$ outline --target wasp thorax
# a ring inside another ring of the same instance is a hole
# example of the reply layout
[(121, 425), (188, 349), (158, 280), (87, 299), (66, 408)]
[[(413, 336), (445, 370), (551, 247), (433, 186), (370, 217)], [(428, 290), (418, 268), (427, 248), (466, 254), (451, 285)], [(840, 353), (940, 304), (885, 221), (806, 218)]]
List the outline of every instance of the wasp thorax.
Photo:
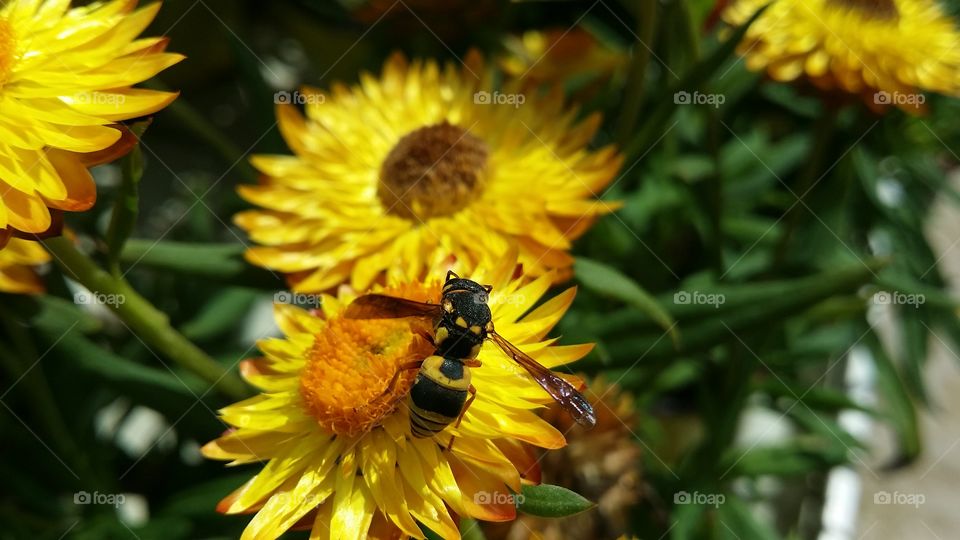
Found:
[(388, 154), (381, 166), (378, 197), (388, 213), (411, 219), (416, 218), (421, 220), (455, 213), (477, 195), (481, 189), (489, 150), (484, 142), (461, 127), (444, 121), (438, 124), (423, 127), (413, 131), (401, 138)]
[(895, 0), (828, 0), (828, 3), (838, 6), (847, 7), (873, 19), (877, 19), (888, 20), (895, 19), (900, 15)]

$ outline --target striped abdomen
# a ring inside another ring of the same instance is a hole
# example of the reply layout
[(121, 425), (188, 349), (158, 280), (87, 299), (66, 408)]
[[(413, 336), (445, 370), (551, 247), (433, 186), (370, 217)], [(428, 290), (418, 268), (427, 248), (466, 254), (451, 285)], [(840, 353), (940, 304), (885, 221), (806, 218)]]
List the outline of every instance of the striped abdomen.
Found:
[(421, 367), (410, 393), (410, 414), (412, 435), (419, 438), (429, 437), (442, 431), (448, 425), (456, 421), (466, 401), (470, 384), (470, 372), (459, 360), (445, 358), (438, 356), (431, 356), (426, 359)]

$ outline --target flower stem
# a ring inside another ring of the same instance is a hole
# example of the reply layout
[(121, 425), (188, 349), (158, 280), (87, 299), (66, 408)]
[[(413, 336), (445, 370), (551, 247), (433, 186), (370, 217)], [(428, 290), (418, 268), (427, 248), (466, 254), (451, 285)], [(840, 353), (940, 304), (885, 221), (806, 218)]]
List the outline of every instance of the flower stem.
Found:
[(247, 397), (250, 393), (241, 379), (211, 358), (172, 327), (166, 315), (159, 311), (137, 292), (121, 277), (115, 277), (100, 268), (87, 256), (78, 250), (68, 238), (58, 237), (44, 240), (43, 243), (65, 274), (83, 285), (93, 293), (112, 296), (116, 301), (107, 303), (108, 307), (118, 316), (133, 333), (147, 345), (218, 388), (224, 394), (235, 399)]

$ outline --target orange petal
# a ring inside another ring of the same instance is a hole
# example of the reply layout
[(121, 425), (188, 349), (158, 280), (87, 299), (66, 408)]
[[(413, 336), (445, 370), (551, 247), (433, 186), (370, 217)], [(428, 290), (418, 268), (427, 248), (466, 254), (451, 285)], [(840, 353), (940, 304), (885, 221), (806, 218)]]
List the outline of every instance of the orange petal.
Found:
[(56, 200), (46, 200), (49, 207), (62, 210), (78, 212), (89, 210), (94, 204), (96, 200), (96, 186), (93, 178), (89, 171), (82, 161), (82, 155), (57, 149), (47, 149), (47, 157), (57, 172), (66, 189), (67, 193), (65, 198)]

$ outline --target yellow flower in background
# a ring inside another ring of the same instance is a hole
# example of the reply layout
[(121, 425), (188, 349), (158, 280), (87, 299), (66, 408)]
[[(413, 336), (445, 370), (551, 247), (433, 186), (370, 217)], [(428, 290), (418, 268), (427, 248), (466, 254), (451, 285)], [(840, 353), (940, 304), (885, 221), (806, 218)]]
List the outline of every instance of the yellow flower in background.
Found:
[(43, 247), (37, 243), (19, 239), (11, 239), (4, 249), (0, 250), (0, 292), (13, 293), (39, 293), (44, 291), (43, 284), (36, 272), (34, 267), (49, 261), (49, 256)]
[(408, 63), (400, 54), (391, 57), (379, 78), (364, 73), (358, 86), (335, 85), (329, 93), (307, 88), (294, 96), (306, 104), (306, 118), (290, 103), (277, 108), (280, 130), (295, 155), (254, 156), (251, 163), (265, 174), (261, 185), (240, 187), (242, 197), (263, 208), (239, 213), (234, 220), (260, 245), (246, 252), (249, 262), (286, 273), (295, 291), (324, 291), (348, 281), (359, 291), (387, 275), (421, 279), (427, 270), (454, 259), (467, 275), (486, 255), (500, 255), (517, 246), (525, 274), (535, 276), (556, 268), (560, 279), (570, 270), (570, 242), (585, 232), (596, 217), (617, 207), (594, 198), (615, 176), (623, 159), (611, 146), (593, 152), (586, 147), (601, 124), (596, 113), (577, 123), (576, 111), (565, 108), (560, 90), (544, 95), (518, 93), (511, 85), (495, 91), (478, 54), (469, 54), (465, 66), (438, 66), (434, 61)]
[(499, 64), (505, 73), (536, 83), (564, 84), (583, 77), (592, 77), (609, 76), (626, 61), (627, 57), (603, 45), (588, 31), (580, 27), (527, 31), (521, 36), (510, 36), (503, 40), (507, 53), (499, 59)]
[[(534, 412), (552, 400), (530, 376), (492, 344), (484, 345), (478, 357), (483, 365), (470, 371), (477, 394), (458, 428), (451, 425), (431, 438), (413, 438), (406, 399), (417, 371), (405, 371), (393, 388), (389, 382), (402, 364), (431, 355), (434, 349), (420, 333), (432, 331), (430, 322), (415, 318), (393, 319), (353, 319), (342, 316), (353, 296), (342, 292), (339, 298), (322, 296), (322, 309), (314, 313), (277, 303), (276, 319), (285, 337), (260, 341), (264, 358), (243, 363), (243, 376), (263, 393), (221, 410), (222, 420), (234, 428), (202, 449), (208, 458), (232, 461), (231, 465), (265, 461), (263, 470), (220, 503), (217, 510), (227, 513), (255, 513), (242, 538), (273, 539), (292, 527), (312, 528), (312, 538), (423, 537), (417, 521), (447, 539), (460, 537), (452, 513), (490, 521), (512, 520), (516, 515), (511, 493), (521, 490), (521, 472), (535, 470), (537, 463), (522, 443), (557, 449), (565, 444), (564, 436)], [(557, 346), (544, 337), (571, 304), (575, 291), (571, 288), (524, 315), (550, 287), (553, 275), (547, 274), (531, 282), (512, 278), (517, 259), (510, 257), (476, 278), (495, 287), (489, 301), (498, 332), (549, 368), (569, 363), (587, 354), (592, 345)], [(390, 284), (379, 292), (420, 301), (439, 301), (441, 281)]]
[(69, 0), (11, 0), (0, 7), (0, 195), (0, 239), (22, 233), (27, 235), (46, 232), (51, 226), (51, 210), (78, 211), (89, 210), (96, 198), (95, 185), (86, 167), (114, 158), (123, 133), (112, 123), (150, 114), (169, 104), (178, 94), (130, 88), (183, 59), (181, 55), (165, 53), (166, 38), (137, 38), (158, 13), (159, 2), (134, 11), (137, 1), (117, 0), (70, 9)]
[[(776, 81), (792, 81), (804, 77), (821, 89), (861, 95), (867, 105), (879, 111), (893, 105), (913, 114), (923, 109), (924, 99), (918, 92), (929, 91), (950, 95), (960, 95), (960, 35), (955, 22), (945, 13), (936, 0), (776, 0), (751, 26), (739, 47), (749, 69), (765, 72)], [(741, 25), (769, 0), (737, 0), (724, 11), (723, 17), (730, 24)]]

